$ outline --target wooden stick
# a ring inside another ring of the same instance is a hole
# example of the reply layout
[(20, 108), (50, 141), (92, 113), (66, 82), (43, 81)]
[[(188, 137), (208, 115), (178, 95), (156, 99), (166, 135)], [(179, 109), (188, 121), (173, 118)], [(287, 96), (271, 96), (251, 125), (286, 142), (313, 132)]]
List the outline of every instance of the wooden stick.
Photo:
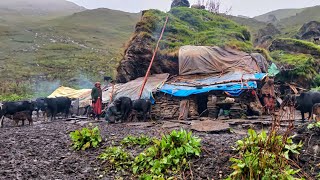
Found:
[(162, 38), (166, 25), (168, 21), (168, 17), (169, 18), (167, 15), (165, 22), (160, 36), (156, 45), (156, 47), (154, 51), (153, 56), (151, 60), (147, 71), (142, 85), (139, 95), (139, 99), (141, 99), (142, 94), (146, 83), (151, 69), (153, 62), (155, 58), (156, 53), (158, 49), (160, 41)]

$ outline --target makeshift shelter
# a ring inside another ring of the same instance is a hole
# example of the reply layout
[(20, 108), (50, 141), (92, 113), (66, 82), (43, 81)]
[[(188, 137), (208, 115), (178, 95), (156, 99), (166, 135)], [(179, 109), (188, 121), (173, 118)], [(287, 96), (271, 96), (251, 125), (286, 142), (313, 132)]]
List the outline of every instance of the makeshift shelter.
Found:
[[(156, 117), (163, 118), (168, 118), (187, 117), (185, 113), (187, 111), (190, 117), (196, 117), (200, 115), (206, 115), (216, 117), (220, 109), (228, 109), (229, 113), (235, 118), (239, 118), (247, 113), (248, 109), (252, 108), (252, 103), (256, 103), (260, 106), (255, 91), (260, 88), (261, 81), (263, 81), (267, 75), (266, 70), (268, 69), (266, 60), (260, 55), (256, 53), (251, 55), (247, 53), (228, 48), (211, 47), (205, 46), (182, 46), (179, 51), (179, 75), (171, 78), (160, 88), (155, 97), (156, 103), (153, 109), (153, 113)], [(230, 102), (225, 101), (227, 97), (232, 97), (234, 101)]]
[[(107, 103), (108, 102), (110, 101), (111, 93), (114, 100), (115, 99), (123, 96), (131, 98), (132, 100), (136, 100), (139, 99), (139, 94), (145, 77), (141, 77), (136, 79), (132, 81), (130, 81), (124, 84), (115, 85), (113, 91), (111, 86), (104, 92), (103, 93), (103, 102)], [(149, 76), (141, 96), (142, 99), (150, 99), (154, 102), (153, 93), (154, 93), (166, 82), (169, 76), (169, 74), (164, 73), (166, 74), (158, 74)]]

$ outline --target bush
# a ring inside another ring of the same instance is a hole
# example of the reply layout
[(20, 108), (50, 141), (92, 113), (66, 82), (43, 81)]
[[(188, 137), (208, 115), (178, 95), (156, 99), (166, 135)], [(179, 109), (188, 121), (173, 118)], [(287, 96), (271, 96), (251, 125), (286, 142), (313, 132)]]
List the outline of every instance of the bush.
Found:
[(106, 149), (104, 153), (101, 154), (98, 158), (104, 161), (106, 161), (110, 163), (112, 169), (120, 170), (124, 169), (128, 169), (131, 167), (133, 158), (132, 157), (129, 153), (125, 152), (121, 147), (110, 147)]
[(300, 171), (298, 170), (294, 170), (289, 162), (289, 154), (299, 154), (299, 151), (302, 147), (302, 143), (294, 144), (290, 136), (284, 143), (283, 140), (286, 139), (282, 136), (272, 132), (268, 137), (265, 131), (263, 131), (258, 135), (254, 130), (250, 129), (248, 132), (248, 136), (242, 140), (237, 141), (237, 147), (234, 149), (239, 153), (239, 157), (231, 158), (230, 161), (233, 162), (232, 168), (234, 171), (228, 178), (229, 180), (234, 179), (285, 179), (283, 180), (298, 179), (293, 176)]
[(71, 140), (73, 141), (73, 148), (76, 150), (85, 150), (91, 147), (96, 148), (102, 141), (101, 134), (100, 136), (100, 131), (98, 127), (96, 127), (92, 129), (90, 128), (84, 128), (80, 130), (76, 130), (76, 131), (70, 133)]
[(126, 146), (130, 146), (139, 145), (141, 147), (145, 147), (151, 144), (153, 140), (153, 139), (144, 135), (142, 135), (138, 137), (135, 137), (130, 135), (126, 137), (121, 141), (121, 145), (122, 144)]
[(112, 168), (119, 170), (126, 170), (130, 169), (132, 173), (136, 175), (141, 179), (151, 180), (154, 179), (162, 180), (170, 178), (171, 174), (176, 174), (180, 171), (184, 171), (188, 167), (190, 158), (196, 156), (200, 156), (200, 139), (191, 135), (193, 134), (184, 130), (174, 131), (167, 135), (163, 135), (161, 139), (152, 139), (142, 135), (139, 137), (129, 136), (123, 139), (121, 143), (125, 145), (133, 145), (137, 144), (145, 146), (153, 142), (153, 144), (138, 155), (134, 159), (130, 154), (126, 152), (120, 147), (111, 147), (107, 148), (105, 152), (101, 154), (98, 158), (108, 161)]
[(135, 159), (133, 165), (132, 170), (134, 174), (142, 174), (149, 177), (157, 176), (165, 174), (176, 173), (188, 167), (188, 158), (195, 156), (200, 156), (200, 142), (201, 140), (196, 137), (193, 137), (191, 132), (188, 133), (184, 130), (177, 131), (173, 130), (169, 135), (162, 136), (161, 140), (154, 140), (154, 145), (148, 148), (143, 152), (138, 155)]

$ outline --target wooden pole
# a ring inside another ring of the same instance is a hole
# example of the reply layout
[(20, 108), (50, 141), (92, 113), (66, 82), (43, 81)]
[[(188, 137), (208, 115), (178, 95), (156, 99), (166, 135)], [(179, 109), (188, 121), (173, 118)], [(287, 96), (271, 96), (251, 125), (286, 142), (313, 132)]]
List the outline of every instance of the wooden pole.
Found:
[(150, 73), (151, 68), (154, 61), (157, 50), (158, 50), (160, 41), (162, 38), (166, 25), (168, 21), (168, 17), (167, 15), (165, 22), (161, 33), (157, 43), (151, 60), (147, 71), (142, 85), (139, 95), (139, 99), (141, 99), (142, 94), (146, 83), (149, 75)]

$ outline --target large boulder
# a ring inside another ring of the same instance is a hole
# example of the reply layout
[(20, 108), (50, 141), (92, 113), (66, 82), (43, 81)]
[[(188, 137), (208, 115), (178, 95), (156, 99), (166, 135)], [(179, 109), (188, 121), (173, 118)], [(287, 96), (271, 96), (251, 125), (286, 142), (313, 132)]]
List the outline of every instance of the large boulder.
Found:
[(261, 29), (259, 29), (255, 40), (254, 41), (255, 46), (263, 47), (264, 48), (268, 47), (271, 43), (275, 35), (281, 34), (281, 33), (272, 23), (268, 23), (267, 26)]
[(300, 29), (297, 36), (298, 36), (299, 39), (305, 39), (303, 40), (311, 39), (315, 37), (320, 37), (320, 22), (316, 21), (311, 21), (309, 22), (304, 24)]

